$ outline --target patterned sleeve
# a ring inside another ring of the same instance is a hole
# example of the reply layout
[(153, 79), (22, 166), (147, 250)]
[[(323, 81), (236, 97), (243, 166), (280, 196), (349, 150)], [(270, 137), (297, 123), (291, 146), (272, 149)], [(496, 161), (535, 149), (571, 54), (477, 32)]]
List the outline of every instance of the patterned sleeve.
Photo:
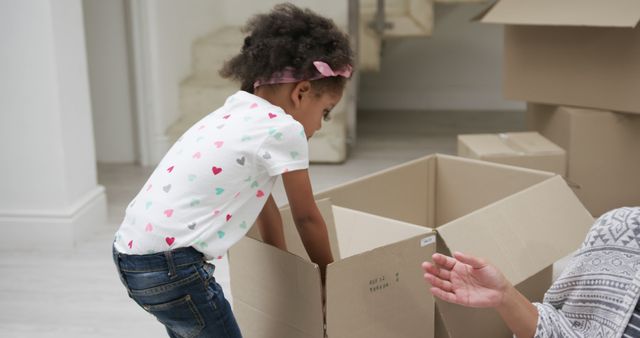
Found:
[(290, 119), (290, 120), (277, 124), (270, 128), (267, 137), (259, 149), (257, 154), (259, 163), (266, 169), (270, 176), (277, 176), (289, 171), (301, 170), (309, 168), (308, 145), (303, 126), (297, 121)]
[(537, 309), (539, 314), (538, 321), (534, 338), (579, 338), (583, 336), (577, 333), (576, 333), (568, 319), (564, 316), (562, 312), (551, 305), (546, 303), (534, 303), (534, 305)]

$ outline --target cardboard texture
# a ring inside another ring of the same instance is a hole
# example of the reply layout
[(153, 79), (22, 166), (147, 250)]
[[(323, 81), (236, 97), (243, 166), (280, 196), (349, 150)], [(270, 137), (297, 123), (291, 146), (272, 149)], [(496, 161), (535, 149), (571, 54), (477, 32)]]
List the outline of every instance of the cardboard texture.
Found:
[(564, 150), (553, 143), (536, 132), (516, 132), (512, 133), (488, 134), (474, 134), (458, 135), (457, 142), (457, 152), (458, 156), (523, 167), (533, 169), (553, 172), (563, 176), (566, 174), (566, 154)]
[[(551, 283), (552, 263), (578, 248), (594, 220), (561, 177), (551, 173), (487, 162), (444, 155), (432, 155), (346, 183), (317, 194), (317, 198), (330, 198), (334, 205), (355, 209), (385, 217), (395, 217), (401, 220), (436, 229), (438, 236), (437, 250), (448, 255), (454, 250), (486, 258), (502, 270), (507, 278), (531, 300), (539, 302)], [(435, 337), (512, 337), (511, 333), (492, 309), (473, 309), (436, 301)]]
[(598, 0), (500, 0), (478, 18), (483, 23), (505, 24), (504, 47), (504, 96), (510, 99), (561, 105), (588, 107), (625, 112), (640, 113), (640, 97), (637, 93), (640, 86), (640, 43), (640, 1), (629, 0), (602, 1)]
[[(326, 296), (326, 337), (348, 338), (383, 337), (433, 337), (434, 299), (426, 290), (420, 265), (435, 252), (435, 233), (430, 229), (353, 210), (331, 206), (330, 201), (324, 200), (317, 203), (331, 233), (330, 238), (335, 261), (327, 267)], [(281, 211), (283, 219), (285, 235), (290, 252), (283, 251), (261, 242), (257, 231), (253, 231), (232, 248), (229, 255), (232, 286), (236, 316), (245, 338), (273, 338), (325, 337), (320, 275), (317, 265), (309, 261), (298, 236), (290, 211), (285, 207)]]
[(566, 149), (568, 161), (568, 179), (574, 185), (576, 194), (594, 216), (598, 216), (607, 211), (619, 207), (640, 205), (640, 116), (633, 114), (626, 114), (597, 110), (537, 104), (529, 104), (526, 119), (528, 128), (537, 131), (562, 147)]

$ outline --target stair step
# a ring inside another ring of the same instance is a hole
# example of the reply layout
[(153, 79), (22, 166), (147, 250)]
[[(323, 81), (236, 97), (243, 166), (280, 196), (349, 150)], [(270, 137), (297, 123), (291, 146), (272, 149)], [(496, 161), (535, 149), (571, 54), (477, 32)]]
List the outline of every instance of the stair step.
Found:
[(237, 26), (227, 26), (196, 40), (192, 46), (192, 62), (193, 72), (197, 74), (217, 74), (223, 63), (240, 52), (243, 43), (244, 35)]
[(194, 75), (184, 80), (180, 85), (180, 107), (181, 115), (180, 119), (169, 128), (168, 133), (172, 134), (171, 138), (175, 137), (175, 140), (194, 123), (211, 112), (223, 105), (227, 97), (235, 92), (239, 89), (238, 85), (228, 80), (215, 76)]

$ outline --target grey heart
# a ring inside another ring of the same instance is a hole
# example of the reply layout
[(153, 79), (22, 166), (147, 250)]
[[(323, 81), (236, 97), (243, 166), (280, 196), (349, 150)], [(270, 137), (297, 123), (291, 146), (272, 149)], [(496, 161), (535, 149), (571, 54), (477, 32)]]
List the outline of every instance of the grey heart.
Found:
[(243, 155), (243, 157), (236, 159), (236, 162), (242, 166), (244, 166), (245, 162), (245, 158)]
[(194, 230), (196, 226), (196, 223), (195, 222), (189, 225), (188, 226), (189, 229)]
[(267, 159), (271, 159), (271, 156), (269, 152), (265, 152), (263, 156), (263, 158), (269, 160)]
[(224, 126), (224, 124), (220, 124), (222, 125), (218, 125), (217, 128), (218, 129), (222, 129)]
[(171, 189), (172, 185), (171, 187), (171, 184), (164, 186), (163, 189), (167, 194)]

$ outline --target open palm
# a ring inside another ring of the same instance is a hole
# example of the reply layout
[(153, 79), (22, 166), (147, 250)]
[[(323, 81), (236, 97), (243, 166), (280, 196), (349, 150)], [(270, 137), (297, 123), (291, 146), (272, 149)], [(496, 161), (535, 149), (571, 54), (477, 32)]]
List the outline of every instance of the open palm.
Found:
[(433, 262), (424, 262), (422, 266), (425, 273), (424, 278), (432, 285), (431, 292), (437, 297), (445, 301), (471, 307), (495, 307), (499, 305), (510, 284), (499, 270), (482, 259), (460, 253), (454, 253), (454, 257), (450, 257), (440, 254), (433, 254)]

